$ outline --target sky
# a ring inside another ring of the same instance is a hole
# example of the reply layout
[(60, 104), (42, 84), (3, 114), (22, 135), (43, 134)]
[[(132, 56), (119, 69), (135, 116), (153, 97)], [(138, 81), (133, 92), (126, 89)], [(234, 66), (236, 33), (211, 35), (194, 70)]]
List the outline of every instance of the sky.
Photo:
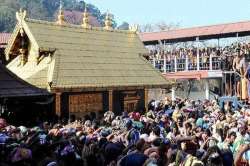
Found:
[(107, 10), (111, 13), (115, 15), (115, 18), (120, 25), (124, 20), (130, 24), (137, 24), (142, 25), (142, 24), (162, 22), (169, 23), (180, 24), (181, 27), (189, 27), (218, 24), (222, 23), (226, 23), (250, 20), (250, 0), (86, 0), (87, 3), (91, 3), (97, 6), (102, 12), (106, 12)]

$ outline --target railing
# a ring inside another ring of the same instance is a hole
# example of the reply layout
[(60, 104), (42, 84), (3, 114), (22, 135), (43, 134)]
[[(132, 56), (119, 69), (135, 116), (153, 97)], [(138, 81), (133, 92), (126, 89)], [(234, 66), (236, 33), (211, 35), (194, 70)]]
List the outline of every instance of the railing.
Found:
[(187, 66), (186, 61), (186, 59), (182, 58), (178, 59), (177, 60), (177, 71), (184, 71), (186, 68), (186, 64)]
[(206, 70), (220, 70), (222, 69), (221, 64), (222, 63), (220, 57), (214, 56), (194, 58), (190, 59), (186, 56), (184, 59), (183, 57), (179, 58), (175, 57), (167, 60), (165, 57), (163, 59), (151, 58), (150, 61), (154, 67), (164, 73), (170, 72), (187, 71)]
[(154, 58), (150, 59), (150, 60), (154, 67), (158, 69), (160, 72), (165, 73), (170, 73), (182, 71), (214, 71), (219, 70), (223, 73), (220, 94), (223, 96), (234, 96), (244, 100), (243, 96), (243, 92), (242, 88), (243, 86), (241, 80), (242, 82), (242, 77), (238, 72), (232, 71), (231, 72), (228, 68), (229, 71), (225, 71), (224, 64), (225, 63), (221, 58), (220, 56), (211, 55), (205, 57), (201, 57), (197, 55), (197, 57), (192, 57), (188, 58), (188, 56), (182, 56), (177, 58), (176, 56), (171, 59), (164, 57), (162, 57), (159, 59)]
[[(241, 98), (242, 94), (242, 85), (241, 83), (242, 77), (238, 72), (232, 71), (224, 71), (223, 74), (223, 81), (224, 95), (229, 96), (237, 96)], [(238, 90), (240, 91), (237, 94), (237, 81), (240, 81)], [(239, 79), (237, 80), (236, 78), (238, 77)]]

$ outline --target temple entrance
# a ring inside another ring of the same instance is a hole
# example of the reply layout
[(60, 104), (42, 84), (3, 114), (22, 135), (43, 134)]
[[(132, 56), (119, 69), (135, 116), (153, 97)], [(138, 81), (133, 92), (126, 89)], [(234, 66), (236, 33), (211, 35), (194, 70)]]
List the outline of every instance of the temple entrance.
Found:
[(121, 93), (123, 93), (123, 104), (124, 108), (123, 110), (127, 112), (131, 112), (135, 110), (137, 110), (139, 101), (142, 98), (138, 95), (137, 91), (126, 91)]
[(88, 93), (86, 94), (78, 94), (70, 95), (69, 98), (69, 111), (70, 115), (75, 115), (76, 118), (81, 118), (85, 115), (91, 112), (99, 112), (103, 111), (103, 98), (102, 93)]

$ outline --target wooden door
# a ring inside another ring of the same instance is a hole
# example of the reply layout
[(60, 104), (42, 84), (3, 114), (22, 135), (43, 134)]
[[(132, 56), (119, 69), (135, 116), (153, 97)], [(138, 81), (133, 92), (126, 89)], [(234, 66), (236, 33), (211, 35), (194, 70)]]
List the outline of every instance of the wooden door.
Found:
[(124, 111), (129, 112), (131, 112), (137, 109), (137, 104), (138, 106), (139, 101), (141, 98), (137, 93), (136, 91), (125, 91), (124, 93), (123, 91), (124, 97), (123, 99)]
[(85, 115), (91, 112), (99, 112), (103, 110), (103, 100), (102, 93), (89, 93), (85, 94), (78, 94), (70, 95), (69, 98), (69, 110), (70, 114), (73, 114), (77, 116), (75, 117), (80, 117)]

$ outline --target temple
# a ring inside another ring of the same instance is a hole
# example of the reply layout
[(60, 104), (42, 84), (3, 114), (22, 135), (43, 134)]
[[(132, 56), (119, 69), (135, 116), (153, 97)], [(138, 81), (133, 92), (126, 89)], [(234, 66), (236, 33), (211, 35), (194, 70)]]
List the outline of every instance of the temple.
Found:
[(170, 88), (170, 83), (142, 56), (148, 52), (139, 38), (135, 29), (127, 31), (116, 30), (112, 28), (111, 19), (107, 13), (105, 27), (92, 27), (89, 23), (87, 11), (83, 12), (83, 21), (82, 25), (71, 25), (65, 22), (63, 10), (60, 8), (58, 19), (56, 22), (50, 22), (30, 19), (26, 18), (26, 11), (21, 11), (17, 13), (17, 18), (18, 22), (15, 28), (5, 52), (8, 63), (7, 68), (24, 80), (33, 85), (40, 88), (45, 89), (55, 95), (55, 113), (61, 117), (68, 117), (71, 115), (78, 117), (90, 112), (94, 112), (113, 111), (118, 114), (122, 111), (132, 111), (138, 109), (143, 109), (147, 107), (148, 94), (148, 90), (154, 88)]
[(0, 104), (1, 116), (6, 117), (6, 119), (11, 121), (12, 123), (20, 125), (22, 123), (33, 122), (34, 118), (38, 117), (43, 114), (43, 115), (47, 115), (52, 114), (49, 110), (53, 103), (52, 96), (49, 92), (43, 89), (38, 88), (24, 81), (7, 69), (4, 65), (0, 63)]

